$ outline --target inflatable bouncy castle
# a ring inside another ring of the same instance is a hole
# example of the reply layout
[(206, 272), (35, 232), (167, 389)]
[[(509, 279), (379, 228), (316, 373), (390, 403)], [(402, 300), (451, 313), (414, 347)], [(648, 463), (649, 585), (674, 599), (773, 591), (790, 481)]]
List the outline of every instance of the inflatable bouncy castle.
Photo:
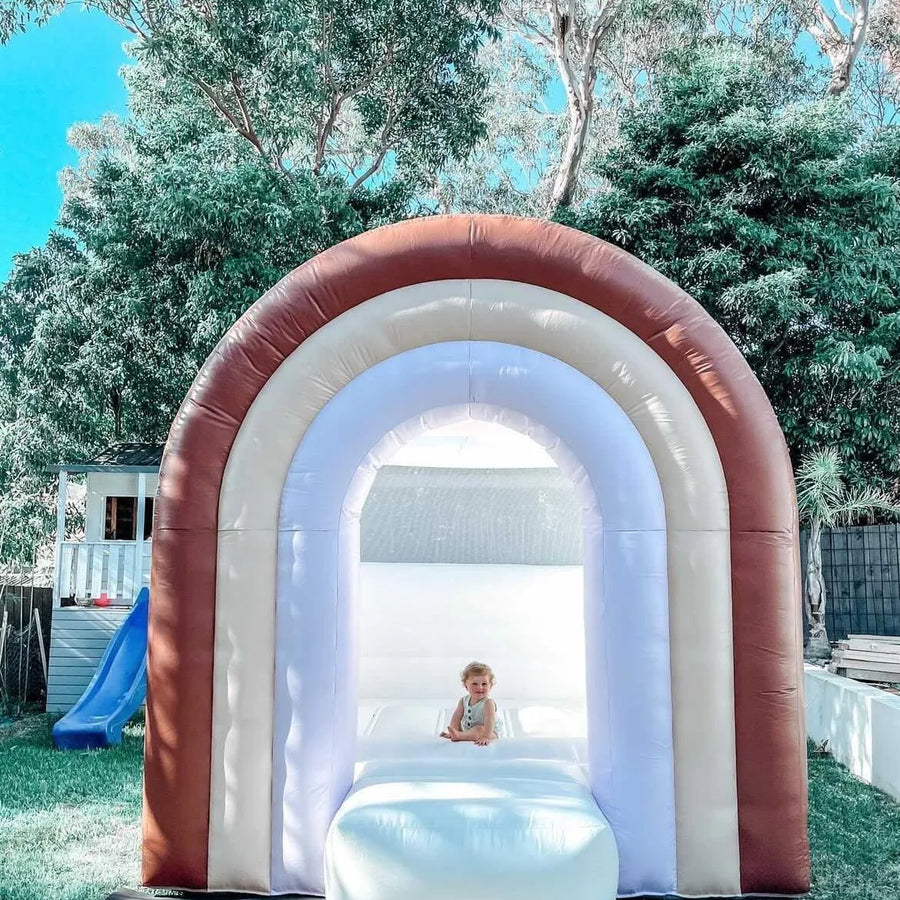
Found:
[[(551, 223), (501, 217), (460, 216), (423, 219), (376, 230), (332, 248), (294, 270), (251, 307), (220, 342), (197, 377), (172, 427), (162, 465), (153, 534), (142, 877), (148, 886), (274, 894), (307, 893), (342, 900), (441, 900), (458, 896), (462, 877), (469, 897), (587, 900), (632, 895), (724, 896), (804, 893), (809, 882), (797, 519), (791, 466), (782, 434), (766, 396), (737, 349), (699, 305), (669, 281), (613, 245)], [(376, 473), (399, 448), (426, 430), (468, 418), (498, 423), (537, 440), (572, 480), (583, 512), (587, 733), (583, 755), (511, 735), (490, 747), (361, 740), (358, 734), (357, 627), (360, 511)]]

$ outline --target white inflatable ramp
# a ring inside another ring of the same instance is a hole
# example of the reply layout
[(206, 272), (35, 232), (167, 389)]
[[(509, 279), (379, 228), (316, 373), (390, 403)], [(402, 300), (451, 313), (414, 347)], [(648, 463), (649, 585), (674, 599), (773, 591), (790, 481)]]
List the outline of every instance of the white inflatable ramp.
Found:
[(578, 766), (544, 760), (442, 761), (398, 760), (368, 763), (338, 811), (327, 836), (325, 855), (325, 893), (328, 900), (446, 900), (557, 900), (614, 900), (618, 881), (618, 853), (612, 830), (591, 794)]

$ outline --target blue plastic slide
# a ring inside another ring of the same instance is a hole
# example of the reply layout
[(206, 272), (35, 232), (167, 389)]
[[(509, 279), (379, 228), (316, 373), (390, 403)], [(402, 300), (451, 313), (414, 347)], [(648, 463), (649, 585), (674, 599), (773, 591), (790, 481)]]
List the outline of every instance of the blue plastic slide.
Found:
[(121, 743), (122, 727), (143, 703), (146, 690), (147, 631), (149, 604), (149, 591), (145, 586), (140, 592), (130, 613), (111, 640), (91, 681), (76, 705), (53, 726), (54, 745), (60, 750), (102, 748)]

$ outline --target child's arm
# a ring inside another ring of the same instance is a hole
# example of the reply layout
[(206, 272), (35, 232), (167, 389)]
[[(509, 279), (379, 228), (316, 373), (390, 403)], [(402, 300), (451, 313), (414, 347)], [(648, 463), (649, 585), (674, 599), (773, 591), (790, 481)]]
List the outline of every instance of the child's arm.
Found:
[(463, 700), (461, 697), (451, 718), (450, 727), (459, 730), (461, 724), (463, 712)]
[(441, 737), (451, 738), (451, 730), (459, 731), (463, 713), (463, 701), (461, 697), (452, 716), (450, 724), (448, 728), (441, 732)]
[(464, 732), (454, 731), (452, 726), (448, 730), (451, 738), (455, 741), (468, 741), (480, 746), (487, 746), (494, 738), (494, 725), (496, 714), (496, 705), (492, 700), (485, 704), (484, 724), (475, 726)]
[(485, 746), (490, 743), (494, 736), (494, 726), (496, 714), (496, 705), (493, 700), (489, 700), (485, 703), (484, 716), (484, 721), (481, 727), (481, 734), (475, 741), (476, 745)]

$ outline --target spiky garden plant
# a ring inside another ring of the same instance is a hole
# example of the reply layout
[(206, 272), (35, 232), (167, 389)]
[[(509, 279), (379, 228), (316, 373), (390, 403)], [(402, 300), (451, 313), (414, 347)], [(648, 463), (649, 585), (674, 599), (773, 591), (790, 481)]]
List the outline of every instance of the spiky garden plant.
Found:
[(835, 448), (828, 448), (805, 455), (796, 471), (797, 498), (801, 522), (809, 526), (807, 563), (804, 596), (809, 629), (809, 636), (804, 655), (809, 659), (831, 659), (831, 648), (825, 624), (826, 590), (822, 569), (821, 536), (823, 528), (850, 524), (877, 511), (893, 517), (900, 517), (900, 507), (887, 492), (871, 489), (850, 490), (845, 483), (841, 456)]

